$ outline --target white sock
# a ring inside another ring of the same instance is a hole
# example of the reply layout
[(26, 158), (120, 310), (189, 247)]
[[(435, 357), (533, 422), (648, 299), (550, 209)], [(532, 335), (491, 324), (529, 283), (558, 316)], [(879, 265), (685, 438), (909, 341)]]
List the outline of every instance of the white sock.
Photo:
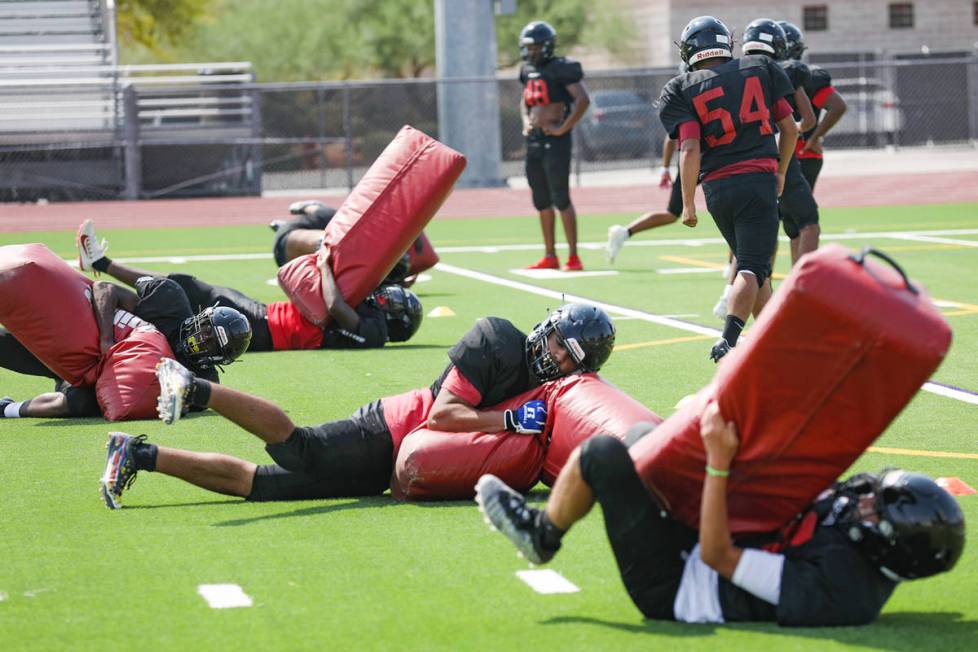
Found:
[(20, 401), (18, 402), (14, 402), (7, 405), (4, 410), (4, 418), (20, 418), (20, 407), (23, 405), (24, 401)]

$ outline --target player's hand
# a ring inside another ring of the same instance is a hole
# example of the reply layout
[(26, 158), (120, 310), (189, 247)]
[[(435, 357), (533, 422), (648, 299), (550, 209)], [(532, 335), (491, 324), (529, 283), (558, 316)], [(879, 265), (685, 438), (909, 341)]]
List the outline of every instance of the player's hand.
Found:
[(529, 136), (532, 130), (532, 128), (529, 124), (525, 124), (523, 125), (522, 134), (524, 136)]
[(785, 184), (785, 174), (777, 173), (777, 196), (780, 197), (783, 192)]
[(320, 269), (327, 268), (331, 268), (330, 260), (331, 252), (329, 248), (325, 246), (321, 246), (317, 251), (317, 256), (316, 261), (317, 265)]
[(660, 168), (660, 174), (659, 187), (663, 189), (669, 189), (672, 185), (672, 180), (670, 171), (668, 167), (664, 166)]
[(707, 462), (710, 466), (720, 470), (728, 469), (739, 447), (739, 440), (735, 424), (724, 420), (719, 408), (718, 402), (712, 400), (706, 407), (700, 418), (700, 433), (707, 456)]
[(821, 138), (810, 140), (805, 142), (800, 151), (803, 153), (806, 152), (810, 152), (818, 154), (822, 154), (823, 152)]
[(692, 228), (696, 226), (698, 222), (695, 206), (690, 205), (686, 205), (683, 209), (682, 223), (686, 226)]
[(505, 429), (520, 434), (538, 434), (543, 432), (547, 417), (547, 410), (545, 402), (541, 400), (531, 400), (515, 410), (505, 410), (504, 415)]

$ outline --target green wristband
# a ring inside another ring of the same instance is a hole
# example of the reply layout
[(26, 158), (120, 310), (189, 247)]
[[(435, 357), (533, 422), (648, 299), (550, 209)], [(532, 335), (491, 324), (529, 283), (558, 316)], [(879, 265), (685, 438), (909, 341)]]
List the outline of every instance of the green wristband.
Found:
[(721, 470), (714, 468), (708, 464), (705, 467), (707, 475), (715, 477), (729, 477), (729, 470)]

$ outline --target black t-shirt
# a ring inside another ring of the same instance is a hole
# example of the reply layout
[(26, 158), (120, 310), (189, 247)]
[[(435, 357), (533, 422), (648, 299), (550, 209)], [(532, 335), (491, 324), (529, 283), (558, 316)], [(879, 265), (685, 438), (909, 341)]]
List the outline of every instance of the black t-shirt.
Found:
[[(806, 93), (812, 101), (813, 109), (815, 113), (817, 120), (821, 120), (821, 107), (816, 105), (814, 100), (817, 94), (824, 89), (832, 85), (832, 79), (830, 73), (824, 69), (817, 66), (811, 66), (809, 69), (809, 77), (804, 86)], [(807, 140), (815, 128), (803, 134), (803, 138)]]
[(536, 382), (530, 371), (526, 358), (525, 347), (527, 336), (508, 320), (496, 317), (487, 317), (479, 320), (448, 352), (451, 363), (430, 388), (436, 398), (446, 375), (455, 367), (480, 393), (482, 398), (476, 409), (490, 407), (524, 392), (535, 386)]
[[(791, 59), (783, 62), (781, 64), (791, 83), (793, 89), (803, 88), (809, 80), (811, 75), (810, 70), (807, 65), (800, 61)], [(800, 120), (801, 118), (796, 105), (794, 93), (787, 97), (793, 111), (796, 120)]]
[(692, 71), (674, 78), (667, 83), (660, 96), (660, 120), (671, 138), (678, 138), (680, 125), (694, 120), (701, 125), (701, 179), (709, 173), (732, 164), (754, 159), (777, 158), (779, 153), (774, 134), (773, 108), (779, 99), (793, 94), (791, 82), (779, 64), (765, 55), (748, 55), (713, 67)]
[(775, 606), (734, 585), (723, 577), (719, 578), (718, 590), (725, 621), (775, 621), (784, 626), (840, 626), (865, 624), (875, 620), (898, 583), (884, 576), (850, 541), (844, 533), (834, 526), (822, 525), (816, 528), (811, 539), (801, 545), (784, 550), (785, 561), (782, 572), (779, 604)]
[(351, 337), (346, 331), (334, 326), (330, 326), (325, 329), (323, 339), (320, 348), (375, 348), (384, 346), (387, 341), (388, 335), (385, 313), (380, 309), (370, 305), (366, 302), (361, 302), (355, 309), (359, 317), (359, 322), (355, 337)]
[(133, 312), (138, 317), (150, 323), (166, 337), (175, 355), (177, 361), (201, 377), (214, 382), (218, 382), (218, 374), (214, 368), (202, 369), (194, 365), (182, 352), (183, 348), (180, 336), (180, 328), (184, 321), (195, 314), (183, 289), (173, 279), (145, 276), (136, 280), (135, 287), (138, 300)]
[(573, 98), (567, 90), (567, 86), (581, 81), (584, 75), (581, 64), (574, 60), (563, 57), (559, 57), (551, 59), (539, 67), (529, 63), (524, 63), (521, 67), (519, 77), (520, 81), (523, 86), (523, 101), (527, 107), (540, 106), (555, 103), (565, 103), (565, 113), (569, 111), (569, 105), (573, 102)]

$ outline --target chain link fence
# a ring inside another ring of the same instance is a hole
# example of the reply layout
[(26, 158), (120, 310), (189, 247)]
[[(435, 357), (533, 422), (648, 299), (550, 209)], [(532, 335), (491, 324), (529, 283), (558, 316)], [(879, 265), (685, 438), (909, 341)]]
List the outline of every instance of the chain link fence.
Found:
[[(55, 87), (32, 89), (49, 114), (0, 118), (0, 199), (7, 201), (63, 200), (260, 194), (267, 191), (350, 189), (402, 125), (409, 124), (437, 138), (439, 129), (437, 99), (439, 85), (454, 82), (429, 80), (387, 80), (368, 82), (263, 84), (221, 79), (196, 81), (192, 86), (136, 85), (97, 90), (98, 110), (81, 123), (69, 89)], [(968, 53), (902, 59), (863, 55), (819, 63), (833, 75), (833, 84), (848, 103), (848, 112), (824, 141), (827, 148), (879, 148), (978, 141), (978, 54)], [(656, 99), (675, 69), (588, 72), (585, 79), (593, 104), (575, 130), (573, 173), (658, 166), (664, 134), (657, 116)], [(524, 147), (519, 110), (521, 87), (516, 80), (487, 79), (480, 82), (496, 85), (500, 111), (500, 178), (522, 176)], [(17, 106), (17, 98), (0, 92), (0, 106)]]

